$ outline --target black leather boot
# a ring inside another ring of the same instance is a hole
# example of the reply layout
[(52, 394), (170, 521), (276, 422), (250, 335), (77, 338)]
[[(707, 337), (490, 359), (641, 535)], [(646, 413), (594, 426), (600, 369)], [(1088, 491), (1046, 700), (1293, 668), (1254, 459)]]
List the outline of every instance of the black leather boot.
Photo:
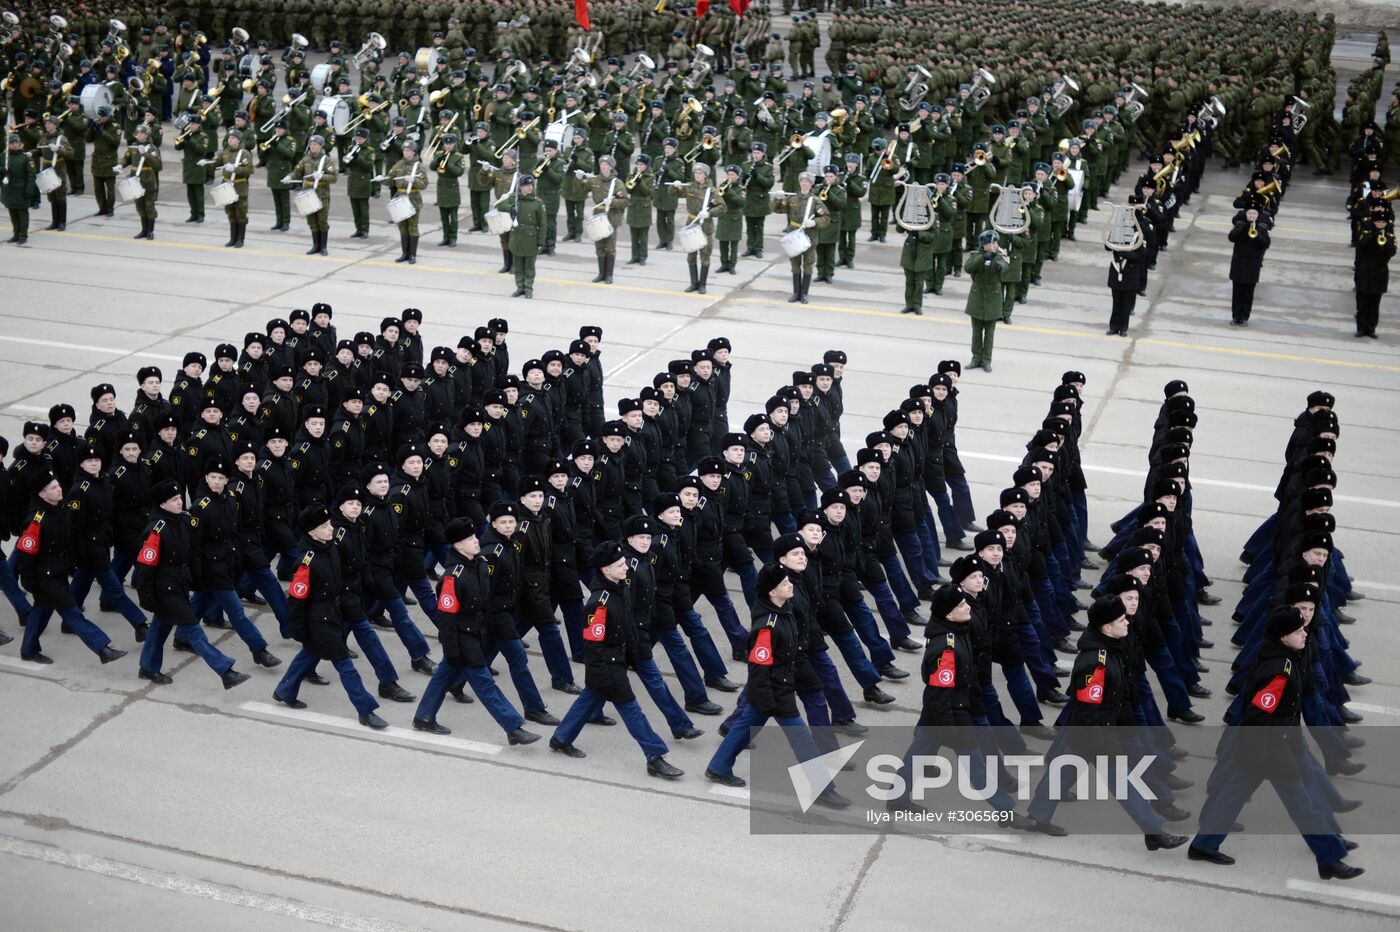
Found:
[(690, 277), (690, 285), (684, 290), (688, 293), (699, 292), (699, 275), (696, 257), (693, 254), (688, 257), (688, 266)]
[(709, 270), (709, 264), (702, 264), (700, 270), (698, 293), (703, 294), (707, 293), (706, 287)]
[(788, 303), (797, 303), (802, 300), (801, 282), (802, 278), (801, 273), (792, 272), (793, 288), (793, 295), (788, 299)]
[(400, 232), (401, 251), (401, 255), (393, 261), (397, 263), (407, 262), (409, 258), (409, 237), (407, 233)]

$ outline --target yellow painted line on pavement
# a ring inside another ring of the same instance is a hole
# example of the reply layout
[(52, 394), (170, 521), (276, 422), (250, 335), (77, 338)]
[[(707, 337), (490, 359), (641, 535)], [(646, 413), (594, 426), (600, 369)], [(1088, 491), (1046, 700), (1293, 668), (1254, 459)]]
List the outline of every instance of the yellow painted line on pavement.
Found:
[[(1251, 358), (1400, 373), (1400, 365), (1396, 365), (1178, 341), (1151, 337), (1134, 338), (1140, 344)], [(966, 326), (968, 318), (933, 315), (913, 316), (880, 309), (821, 303), (811, 303), (799, 306), (805, 311), (817, 311), (857, 316), (882, 317), (913, 323)], [(671, 299), (715, 300), (717, 296), (635, 285), (594, 283), (588, 280), (537, 275), (536, 282), (621, 292), (662, 296)], [(297, 252), (267, 250), (244, 247), (243, 254), (283, 258), (308, 259), (387, 268), (404, 267), (391, 261), (334, 256), (306, 256)], [(1123, 338), (1082, 330), (1037, 326), (1017, 323), (1013, 332), (1114, 342)], [(417, 271), (488, 278), (500, 277), (499, 272), (418, 264), (412, 267)], [(125, 242), (126, 237), (96, 233), (45, 231), (34, 231), (31, 236), (51, 235), (102, 241)], [(158, 239), (147, 244), (163, 248), (225, 252), (229, 249), (220, 245), (172, 242)], [(750, 297), (729, 297), (733, 304), (771, 306), (782, 301)]]

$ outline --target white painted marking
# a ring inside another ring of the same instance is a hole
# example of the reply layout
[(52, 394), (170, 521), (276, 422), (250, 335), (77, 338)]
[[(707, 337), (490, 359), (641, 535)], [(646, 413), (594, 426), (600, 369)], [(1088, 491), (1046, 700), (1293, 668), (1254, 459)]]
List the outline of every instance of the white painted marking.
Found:
[(0, 335), (0, 342), (6, 342), (99, 353), (120, 356), (135, 356), (179, 362), (183, 360), (184, 357), (157, 353), (134, 349), (129, 350), (116, 347), (73, 343), (43, 339), (27, 338), (8, 335)]
[(1393, 716), (1400, 716), (1400, 708), (1352, 701), (1347, 703), (1346, 706), (1355, 712), (1379, 714)]
[(710, 787), (709, 792), (712, 794), (747, 801), (750, 799), (750, 792), (748, 787), (732, 787), (716, 784)]
[(83, 854), (7, 836), (0, 836), (0, 852), (185, 895), (243, 907), (328, 927), (356, 932), (412, 932), (414, 927), (295, 902), (278, 897), (256, 893), (221, 884), (192, 879), (167, 872), (101, 857)]
[[(41, 673), (51, 670), (58, 665), (43, 665), (24, 660), (18, 657), (0, 655), (0, 666), (5, 666), (31, 673)], [(22, 632), (15, 635), (17, 641)]]
[[(303, 710), (296, 710), (261, 702), (249, 701), (238, 706), (244, 711), (329, 727), (348, 732), (363, 734), (372, 732), (354, 720)], [(417, 743), (483, 754), (497, 755), (504, 749), (501, 745), (427, 733), (396, 726), (392, 726), (372, 733)]]
[(1349, 900), (1396, 909), (1400, 909), (1400, 896), (1334, 884), (1295, 879), (1289, 879), (1286, 885), (1289, 890)]
[(1400, 585), (1391, 584), (1369, 581), (1353, 580), (1353, 587), (1364, 590), (1369, 589), (1400, 592)]
[(660, 337), (650, 346), (636, 351), (604, 374), (605, 382), (610, 381), (644, 355), (661, 346), (668, 338), (691, 324), (696, 322), (696, 318), (688, 318), (683, 320)]

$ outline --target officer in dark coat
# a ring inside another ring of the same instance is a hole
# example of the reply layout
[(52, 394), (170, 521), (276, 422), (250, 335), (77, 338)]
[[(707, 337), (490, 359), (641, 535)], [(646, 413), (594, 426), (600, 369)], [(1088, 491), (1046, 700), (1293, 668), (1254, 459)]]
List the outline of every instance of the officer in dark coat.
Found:
[(390, 482), (388, 466), (373, 462), (364, 468), (361, 475), (362, 484), (367, 492), (362, 513), (368, 559), (364, 579), (364, 596), (371, 616), (387, 611), (389, 623), (410, 655), (413, 670), (430, 675), (436, 669), (429, 655), (429, 645), (418, 627), (410, 617), (403, 599), (403, 589), (395, 581), (395, 566), (400, 541), (399, 516), (388, 500)]
[(1107, 334), (1127, 337), (1128, 326), (1145, 273), (1146, 257), (1146, 242), (1144, 238), (1134, 249), (1123, 251), (1111, 251), (1107, 282), (1112, 298), (1112, 310)]
[(1392, 210), (1388, 201), (1374, 207), (1369, 223), (1357, 236), (1354, 274), (1356, 298), (1356, 336), (1375, 338), (1381, 297), (1388, 291), (1388, 263), (1395, 256), (1397, 249)]
[(437, 722), (436, 716), (447, 694), (468, 685), (492, 717), (505, 732), (510, 745), (531, 744), (540, 736), (523, 728), (525, 720), (496, 685), (487, 665), (485, 644), (490, 591), (490, 579), (474, 524), (464, 517), (449, 521), (444, 532), (449, 544), (449, 552), (437, 590), (438, 631), (444, 657), (428, 684), (413, 719), (414, 729), (442, 735), (451, 731)]
[(185, 510), (184, 494), (178, 482), (172, 479), (157, 483), (149, 489), (150, 517), (142, 533), (133, 580), (142, 606), (152, 613), (151, 629), (147, 634), (140, 661), (139, 677), (159, 685), (174, 682), (170, 676), (161, 672), (164, 644), (172, 630), (179, 631), (184, 642), (220, 676), (226, 690), (248, 680), (250, 675), (233, 670), (235, 662), (208, 641), (190, 606), (190, 593), (195, 584), (192, 571), (195, 565), (191, 559), (194, 531), (193, 519)]
[(340, 601), (344, 586), (339, 555), (334, 542), (335, 531), (329, 511), (323, 506), (313, 506), (298, 514), (298, 526), (305, 535), (299, 544), (302, 554), (288, 591), (291, 636), (303, 645), (273, 693), (276, 700), (293, 708), (305, 708), (305, 703), (296, 698), (302, 680), (321, 659), (335, 666), (361, 724), (374, 729), (383, 729), (389, 724), (375, 713), (379, 703), (368, 693), (350, 657), (345, 637)]
[(95, 580), (99, 584), (102, 595), (101, 604), (103, 609), (121, 613), (132, 626), (138, 643), (144, 641), (148, 628), (145, 616), (127, 594), (112, 570), (111, 550), (112, 546), (113, 502), (111, 481), (101, 474), (102, 454), (97, 446), (88, 444), (78, 453), (78, 472), (68, 497), (68, 506), (72, 514), (73, 547), (76, 567), (72, 587), (74, 599), (81, 605)]
[(527, 720), (546, 726), (557, 725), (559, 720), (549, 713), (534, 681), (516, 623), (516, 613), (522, 586), (521, 553), (523, 546), (518, 533), (523, 511), (517, 502), (495, 502), (489, 510), (490, 527), (482, 536), (482, 552), (490, 581), (487, 615), (487, 662), (493, 661), (498, 652), (505, 657)]
[(126, 652), (113, 648), (107, 635), (84, 616), (70, 593), (70, 576), (73, 570), (73, 534), (70, 508), (58, 479), (51, 471), (44, 469), (31, 474), (27, 491), (33, 494), (33, 506), (24, 522), (16, 547), (20, 580), (34, 599), (34, 606), (27, 621), (21, 649), (21, 659), (45, 665), (53, 661), (41, 652), (40, 639), (52, 614), (57, 611), (63, 620), (105, 664), (124, 656)]
[(1256, 202), (1235, 217), (1233, 225), (1228, 237), (1233, 246), (1229, 276), (1232, 283), (1231, 326), (1247, 326), (1250, 317), (1256, 287), (1260, 277), (1264, 254), (1270, 246), (1270, 223), (1261, 214), (1262, 203)]
[(586, 755), (572, 743), (584, 725), (598, 715), (606, 702), (611, 702), (620, 714), (629, 732), (638, 743), (646, 757), (648, 774), (667, 779), (679, 778), (684, 772), (666, 761), (667, 746), (652, 728), (633, 694), (627, 673), (629, 665), (637, 658), (639, 632), (632, 618), (628, 588), (628, 563), (621, 544), (610, 542), (598, 545), (590, 562), (597, 573), (584, 612), (585, 687), (549, 741), (550, 748), (576, 759)]

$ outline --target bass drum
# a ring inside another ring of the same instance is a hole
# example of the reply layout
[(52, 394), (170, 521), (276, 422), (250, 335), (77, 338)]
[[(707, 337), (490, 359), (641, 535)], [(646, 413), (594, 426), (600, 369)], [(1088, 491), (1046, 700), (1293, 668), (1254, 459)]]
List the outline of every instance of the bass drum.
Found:
[(442, 57), (442, 53), (439, 49), (432, 47), (420, 47), (417, 51), (415, 58), (415, 68), (420, 79), (426, 78), (430, 81), (436, 74), (436, 67)]
[(812, 174), (814, 179), (819, 180), (823, 178), (826, 165), (832, 164), (833, 156), (831, 137), (829, 133), (823, 136), (809, 136), (806, 141), (807, 145), (816, 151), (815, 156), (808, 162), (807, 171)]
[[(328, 126), (336, 137), (346, 134), (351, 118), (349, 104), (345, 99), (337, 97), (329, 97), (322, 100), (317, 108), (317, 112), (323, 114), (326, 118)], [(335, 140), (327, 140), (325, 145), (330, 146)]]
[(329, 86), (332, 76), (332, 66), (328, 63), (321, 63), (312, 68), (310, 74), (310, 81), (313, 94), (326, 94), (333, 93), (335, 88)]
[(110, 88), (103, 84), (90, 84), (82, 90), (80, 97), (81, 106), (84, 113), (90, 120), (97, 120), (99, 115), (97, 110), (101, 107), (113, 108), (113, 96)]
[(547, 126), (544, 135), (544, 141), (553, 141), (557, 144), (558, 150), (561, 154), (566, 153), (571, 147), (573, 143), (573, 137), (572, 126), (564, 121), (557, 121)]
[(1071, 211), (1077, 211), (1081, 205), (1084, 189), (1085, 171), (1076, 169), (1069, 169), (1068, 173), (1071, 179), (1072, 183), (1068, 196), (1068, 206)]

